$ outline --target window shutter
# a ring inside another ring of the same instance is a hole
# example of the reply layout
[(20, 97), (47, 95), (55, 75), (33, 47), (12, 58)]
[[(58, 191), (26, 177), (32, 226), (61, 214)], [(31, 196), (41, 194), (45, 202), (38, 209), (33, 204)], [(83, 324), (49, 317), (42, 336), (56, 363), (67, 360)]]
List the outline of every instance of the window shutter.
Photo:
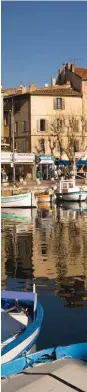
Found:
[(62, 98), (62, 108), (64, 111), (65, 107), (65, 100), (66, 99)]
[(55, 98), (53, 98), (53, 109), (56, 110), (57, 108), (57, 99)]
[(37, 131), (40, 131), (40, 120), (37, 120)]
[(45, 123), (45, 131), (48, 131), (48, 120), (46, 118)]

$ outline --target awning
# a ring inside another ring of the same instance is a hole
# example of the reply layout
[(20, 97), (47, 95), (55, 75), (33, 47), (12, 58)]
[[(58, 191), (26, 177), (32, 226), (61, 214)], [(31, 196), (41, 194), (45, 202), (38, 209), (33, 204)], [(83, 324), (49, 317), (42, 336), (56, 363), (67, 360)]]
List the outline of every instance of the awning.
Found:
[[(62, 160), (56, 159), (55, 161), (55, 165), (60, 166), (58, 165), (63, 166), (61, 165), (67, 166), (65, 165), (70, 166), (71, 164), (72, 163), (68, 160)], [(76, 162), (76, 166), (87, 166), (87, 160), (79, 160)]]

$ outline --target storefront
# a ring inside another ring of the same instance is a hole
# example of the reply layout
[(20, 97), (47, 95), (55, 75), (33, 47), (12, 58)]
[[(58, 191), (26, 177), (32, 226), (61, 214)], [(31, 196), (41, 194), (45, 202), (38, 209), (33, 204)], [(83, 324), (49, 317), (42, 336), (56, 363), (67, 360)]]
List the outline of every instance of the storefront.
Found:
[(41, 155), (40, 157), (40, 154), (37, 158), (37, 159), (39, 162), (37, 165), (36, 170), (36, 174), (37, 178), (39, 178), (43, 180), (49, 180), (53, 178), (54, 178), (54, 157), (51, 155)]
[[(30, 154), (26, 153), (19, 153), (15, 152), (14, 155), (15, 176), (15, 179), (19, 181), (21, 176), (24, 179), (27, 175), (30, 179), (31, 178), (34, 180), (36, 177), (35, 164), (35, 155), (31, 153)], [(13, 172), (13, 153), (9, 151), (2, 151), (1, 154), (1, 167), (2, 173), (4, 172), (7, 174), (9, 182), (11, 180), (12, 182)]]

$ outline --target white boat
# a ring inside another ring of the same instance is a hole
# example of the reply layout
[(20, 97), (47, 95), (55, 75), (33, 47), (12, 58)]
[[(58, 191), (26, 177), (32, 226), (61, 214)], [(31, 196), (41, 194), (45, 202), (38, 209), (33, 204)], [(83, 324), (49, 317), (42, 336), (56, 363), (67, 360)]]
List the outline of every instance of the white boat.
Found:
[(59, 184), (59, 188), (58, 197), (60, 200), (69, 201), (73, 201), (77, 202), (75, 201), (81, 202), (85, 200), (86, 200), (87, 196), (87, 189), (86, 191), (85, 187), (76, 186), (75, 183), (75, 179), (70, 179), (72, 180), (61, 180)]
[(16, 291), (12, 291), (2, 290), (1, 297), (1, 327), (2, 325), (1, 332), (1, 358), (2, 366), (14, 359), (19, 357), (25, 351), (30, 351), (40, 332), (43, 315), (43, 309), (40, 303), (37, 299), (37, 295), (35, 291), (35, 284), (32, 292)]
[(34, 192), (28, 192), (30, 193), (20, 194), (16, 195), (8, 196), (1, 197), (1, 208), (30, 208), (28, 207), (32, 208), (37, 207), (37, 198), (35, 196)]

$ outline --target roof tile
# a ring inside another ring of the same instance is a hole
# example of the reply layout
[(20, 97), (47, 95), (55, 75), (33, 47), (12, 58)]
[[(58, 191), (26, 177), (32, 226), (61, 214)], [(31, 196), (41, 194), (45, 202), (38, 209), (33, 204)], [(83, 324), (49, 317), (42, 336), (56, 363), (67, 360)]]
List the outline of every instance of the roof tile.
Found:
[(87, 68), (83, 68), (75, 67), (75, 71), (74, 71), (76, 75), (83, 79), (87, 79)]

